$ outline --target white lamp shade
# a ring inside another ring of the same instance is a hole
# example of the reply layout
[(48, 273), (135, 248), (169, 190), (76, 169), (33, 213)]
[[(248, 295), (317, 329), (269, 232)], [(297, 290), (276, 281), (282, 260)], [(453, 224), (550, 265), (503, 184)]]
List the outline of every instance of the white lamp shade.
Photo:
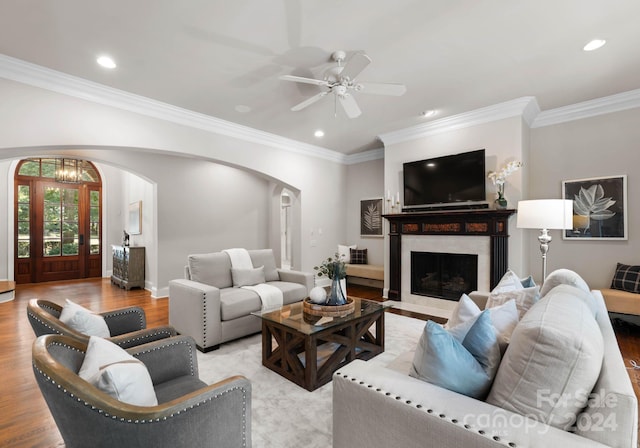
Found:
[(528, 229), (571, 229), (573, 226), (573, 200), (551, 199), (544, 199), (542, 200), (526, 200), (518, 202), (517, 213), (517, 227)]

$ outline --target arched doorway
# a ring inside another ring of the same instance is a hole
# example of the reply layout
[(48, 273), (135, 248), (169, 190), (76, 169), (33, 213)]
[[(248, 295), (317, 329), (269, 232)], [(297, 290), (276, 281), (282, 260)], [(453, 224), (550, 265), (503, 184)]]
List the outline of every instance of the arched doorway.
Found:
[(14, 266), (16, 283), (26, 283), (94, 277), (102, 276), (101, 255), (102, 251), (101, 192), (101, 179), (94, 165), (87, 161), (62, 158), (32, 158), (19, 161), (14, 176), (15, 187), (14, 210), (15, 247)]

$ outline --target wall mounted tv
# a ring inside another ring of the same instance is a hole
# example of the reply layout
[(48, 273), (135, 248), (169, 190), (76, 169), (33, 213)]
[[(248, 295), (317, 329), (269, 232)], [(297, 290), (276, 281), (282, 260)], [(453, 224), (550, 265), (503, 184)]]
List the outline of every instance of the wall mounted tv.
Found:
[(440, 206), (470, 206), (476, 204), (483, 206), (486, 201), (486, 194), (485, 149), (405, 163), (403, 167), (404, 193), (404, 202), (405, 210), (410, 211), (418, 209), (430, 209)]

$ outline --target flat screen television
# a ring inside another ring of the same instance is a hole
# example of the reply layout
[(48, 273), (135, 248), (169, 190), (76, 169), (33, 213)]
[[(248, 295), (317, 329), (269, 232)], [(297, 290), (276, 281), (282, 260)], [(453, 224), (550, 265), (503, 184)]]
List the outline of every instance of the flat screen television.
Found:
[(486, 202), (486, 194), (485, 149), (405, 163), (403, 167), (404, 193), (404, 205), (406, 210), (417, 209), (427, 209), (437, 206), (447, 205), (447, 206), (480, 204)]

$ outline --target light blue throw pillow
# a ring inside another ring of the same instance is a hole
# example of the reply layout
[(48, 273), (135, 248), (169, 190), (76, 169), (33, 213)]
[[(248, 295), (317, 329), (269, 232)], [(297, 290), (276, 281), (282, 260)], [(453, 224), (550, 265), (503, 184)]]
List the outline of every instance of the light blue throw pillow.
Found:
[(478, 399), (484, 399), (488, 393), (499, 365), (501, 357), (498, 339), (490, 318), (490, 310), (484, 310), (475, 322), (461, 343), (452, 336), (449, 332), (433, 321), (428, 321), (418, 344), (409, 375), (447, 389)]

